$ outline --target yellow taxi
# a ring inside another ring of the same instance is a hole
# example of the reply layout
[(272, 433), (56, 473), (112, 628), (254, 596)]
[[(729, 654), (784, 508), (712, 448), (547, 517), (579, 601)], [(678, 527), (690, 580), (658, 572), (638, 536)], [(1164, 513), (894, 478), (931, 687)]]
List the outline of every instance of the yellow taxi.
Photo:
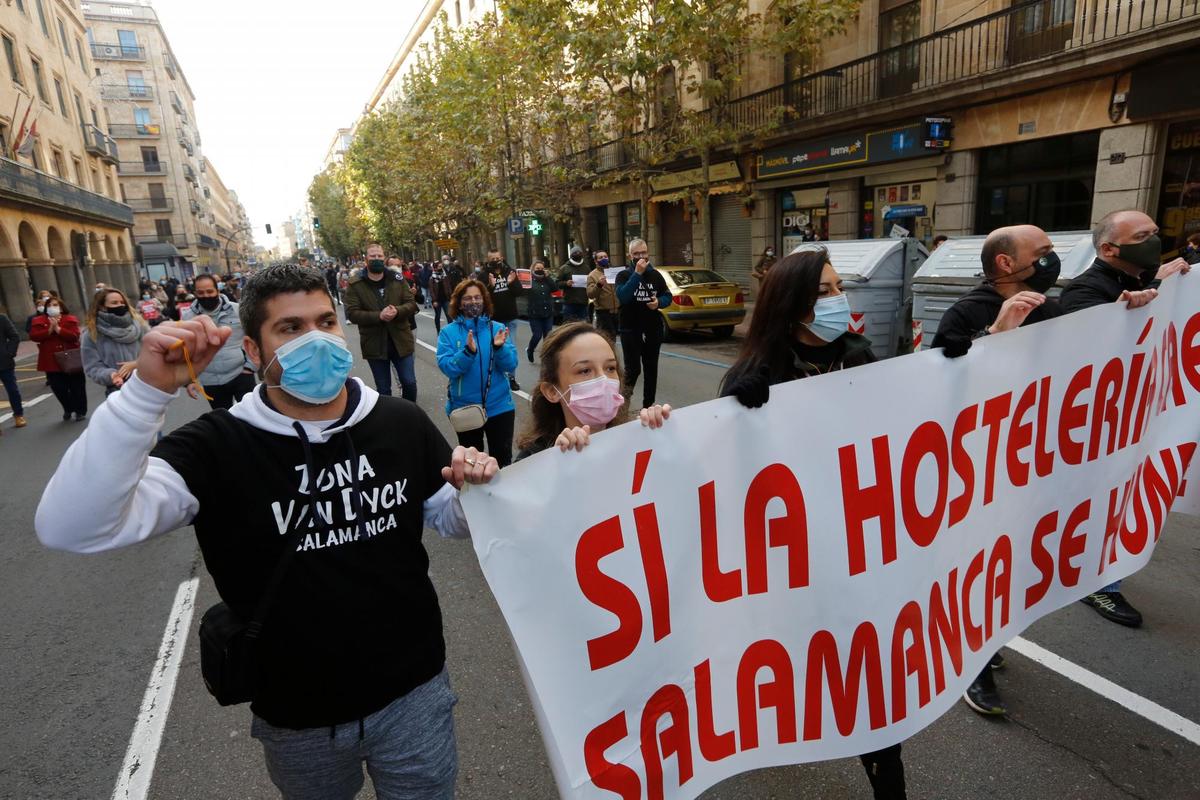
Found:
[(672, 296), (672, 304), (659, 310), (662, 318), (664, 341), (674, 333), (709, 329), (717, 338), (726, 338), (732, 335), (736, 326), (742, 322), (746, 314), (744, 293), (737, 284), (706, 268), (689, 266), (655, 267), (665, 279)]

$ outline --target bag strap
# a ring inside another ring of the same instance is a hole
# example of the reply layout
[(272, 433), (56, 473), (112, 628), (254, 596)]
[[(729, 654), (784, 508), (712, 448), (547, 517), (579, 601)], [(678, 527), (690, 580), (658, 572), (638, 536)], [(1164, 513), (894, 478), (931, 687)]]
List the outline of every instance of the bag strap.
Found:
[[(481, 399), (481, 404), (484, 409), (486, 415), (486, 406), (487, 398), (490, 393), (490, 386), (494, 370), (495, 354), (495, 349), (494, 344), (490, 344), (490, 356), (486, 384), (484, 384), (483, 375), (483, 367), (482, 358), (480, 357), (481, 382), (484, 386), (483, 393)], [(492, 322), (489, 319), (489, 334), (494, 341)]]

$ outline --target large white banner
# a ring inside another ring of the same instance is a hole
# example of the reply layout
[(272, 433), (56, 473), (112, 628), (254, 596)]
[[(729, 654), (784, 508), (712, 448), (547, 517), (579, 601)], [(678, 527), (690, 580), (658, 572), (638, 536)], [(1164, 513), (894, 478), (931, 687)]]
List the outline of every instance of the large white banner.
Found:
[(491, 486), (473, 488), (463, 498), (480, 562), (512, 633), (563, 798), (692, 798), (727, 776), (756, 768), (871, 752), (911, 736), (947, 711), (996, 650), (1037, 619), (1147, 564), (1200, 436), (1200, 277), (1171, 277), (1150, 307), (1131, 311), (1115, 304), (977, 341), (967, 357), (951, 361), (935, 350), (774, 387), (766, 407), (748, 411), (729, 398), (680, 409), (659, 432), (631, 424), (597, 435), (585, 453), (549, 451), (505, 470)]

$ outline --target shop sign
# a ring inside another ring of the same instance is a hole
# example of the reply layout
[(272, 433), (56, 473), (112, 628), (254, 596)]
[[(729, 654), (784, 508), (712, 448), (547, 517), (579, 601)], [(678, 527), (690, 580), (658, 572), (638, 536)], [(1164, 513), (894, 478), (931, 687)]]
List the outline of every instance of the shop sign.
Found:
[(627, 206), (625, 210), (626, 224), (627, 227), (638, 227), (641, 223), (641, 212), (640, 205), (636, 205)]
[(911, 205), (897, 205), (888, 207), (884, 215), (884, 219), (895, 219), (907, 217), (923, 217), (928, 213), (925, 205)]
[[(700, 167), (650, 178), (650, 184), (656, 193), (661, 193), (672, 189), (676, 189), (699, 185), (703, 183), (703, 169)], [(740, 179), (740, 170), (736, 161), (732, 160), (709, 165), (709, 184)]]
[(873, 132), (856, 132), (841, 134), (807, 142), (784, 145), (759, 154), (757, 161), (757, 175), (759, 179), (795, 175), (856, 165), (882, 163), (922, 156), (935, 151), (925, 148), (926, 125), (922, 122), (906, 126)]

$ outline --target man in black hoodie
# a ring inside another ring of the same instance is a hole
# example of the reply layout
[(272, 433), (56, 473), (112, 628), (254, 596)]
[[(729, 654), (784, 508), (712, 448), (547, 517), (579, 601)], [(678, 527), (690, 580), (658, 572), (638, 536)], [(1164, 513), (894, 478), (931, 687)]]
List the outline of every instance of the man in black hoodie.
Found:
[[(421, 536), (426, 525), (452, 537), (470, 535), (457, 495), (464, 482), (485, 483), (499, 470), (495, 460), (471, 448), (451, 448), (419, 406), (399, 398), (383, 397), (348, 373), (353, 360), (321, 272), (285, 264), (258, 271), (249, 279), (239, 308), (247, 353), (264, 382), (231, 410), (213, 410), (156, 442), (169, 402), (206, 367), (232, 333), (206, 317), (158, 326), (144, 338), (134, 375), (96, 411), (87, 429), (68, 450), (44, 492), (35, 520), (38, 537), (48, 547), (82, 553), (116, 549), (193, 524), (208, 571), (231, 618), (261, 628), (250, 655), (252, 735), (262, 743), (271, 779), (286, 798), (352, 798), (362, 786), (364, 760), (380, 797), (452, 798), (457, 766), (452, 710), (455, 700), (446, 673), (440, 609)], [(79, 525), (78, 508), (88, 508), (88, 525)], [(122, 453), (122, 468), (113, 468), (112, 453)]]
[[(499, 250), (493, 248), (488, 250), (485, 268), (486, 279), (493, 302), (493, 320), (508, 326), (509, 336), (515, 347), (517, 342), (518, 312), (516, 300), (517, 296), (523, 289), (516, 271), (506, 264)], [(520, 388), (515, 372), (507, 374), (511, 390), (519, 392)]]

